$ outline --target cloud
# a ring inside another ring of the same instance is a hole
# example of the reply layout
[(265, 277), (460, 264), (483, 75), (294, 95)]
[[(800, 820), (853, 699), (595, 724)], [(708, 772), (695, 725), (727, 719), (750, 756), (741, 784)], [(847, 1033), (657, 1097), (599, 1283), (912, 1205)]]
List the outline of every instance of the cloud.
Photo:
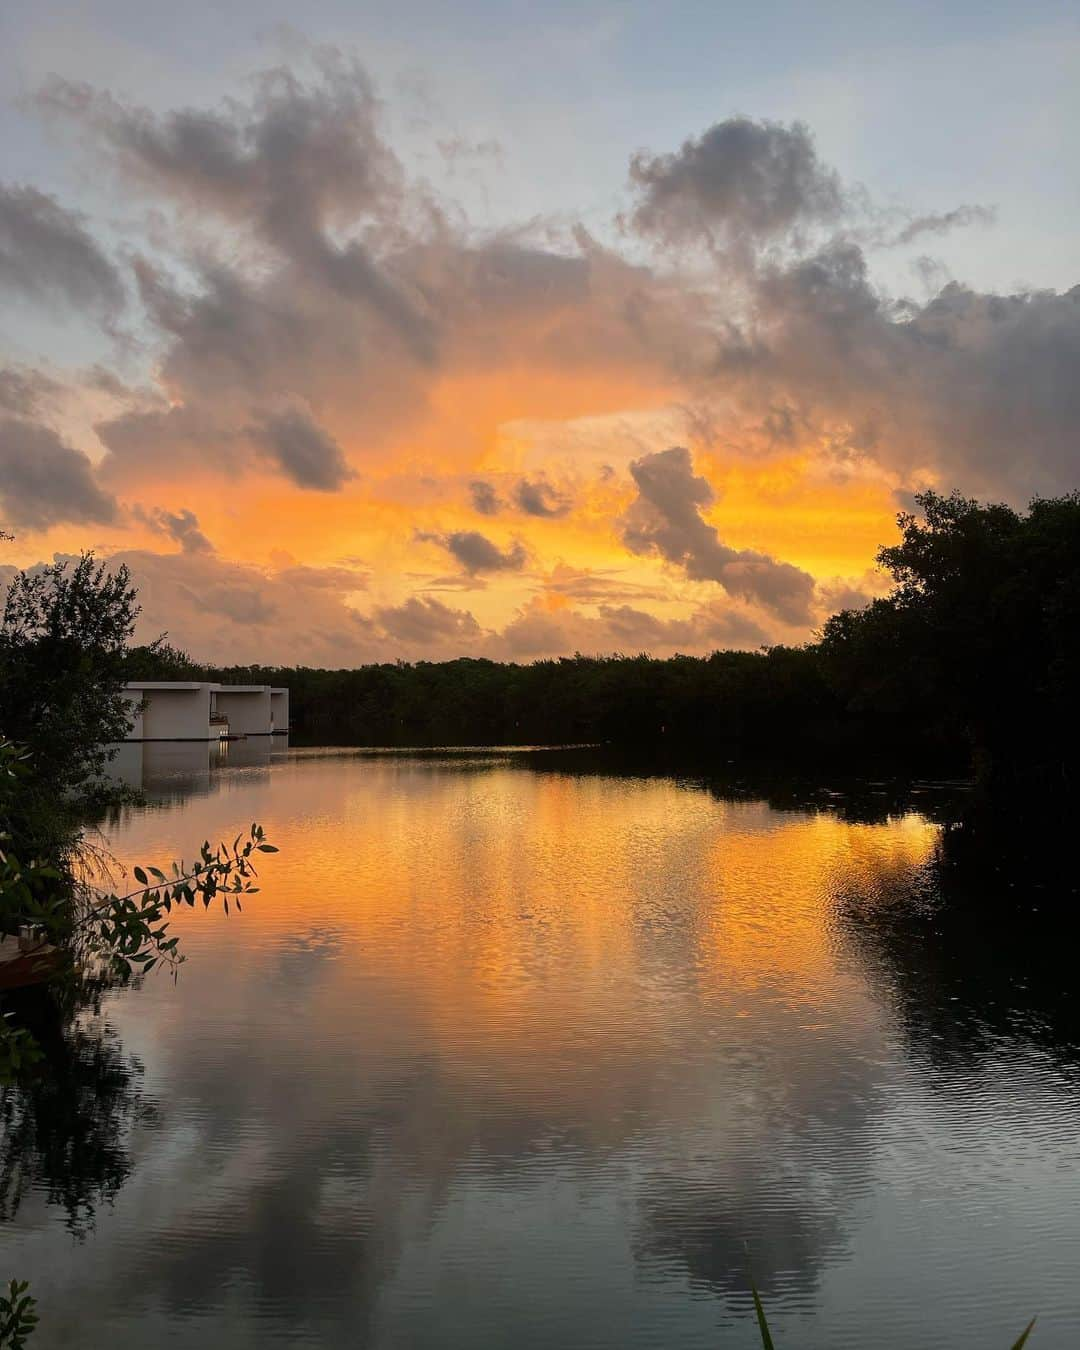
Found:
[(516, 541), (504, 551), (478, 531), (455, 531), (445, 534), (419, 532), (416, 537), (421, 540), (434, 543), (447, 550), (470, 576), (499, 572), (522, 570), (527, 560), (526, 550), (520, 542)]
[(1021, 503), (1037, 492), (1058, 492), (1075, 487), (1080, 469), (1080, 309), (1080, 285), (1065, 293), (1039, 292), (989, 296), (951, 281), (926, 305), (909, 304), (898, 310), (872, 285), (863, 251), (852, 242), (837, 242), (789, 265), (764, 269), (756, 286), (752, 319), (717, 361), (716, 388), (739, 401), (741, 414), (784, 401), (796, 409), (808, 439), (817, 438), (916, 482), (928, 475), (974, 493), (1005, 495)]
[(766, 631), (752, 615), (746, 612), (723, 607), (703, 607), (688, 619), (665, 619), (628, 605), (601, 605), (598, 612), (621, 649), (632, 651), (653, 651), (665, 648), (696, 652), (706, 647), (723, 648), (756, 648), (767, 643)]
[(148, 406), (138, 403), (95, 423), (94, 431), (108, 451), (100, 470), (102, 478), (117, 489), (167, 478), (181, 481), (195, 470), (208, 464), (217, 472), (234, 477), (247, 467), (241, 434), (223, 424), (212, 407), (199, 404), (164, 405), (160, 400)]
[(54, 430), (39, 423), (15, 417), (0, 418), (0, 501), (6, 523), (33, 529), (46, 529), (62, 522), (107, 524), (114, 522), (118, 515), (116, 501), (97, 482), (91, 462), (85, 455), (63, 442)]
[(103, 318), (113, 317), (123, 308), (125, 296), (119, 273), (85, 226), (85, 217), (63, 207), (53, 198), (32, 187), (0, 184), (0, 287), (29, 298), (63, 304), (78, 311), (86, 311)]
[(520, 610), (501, 632), (489, 636), (486, 653), (496, 659), (529, 661), (557, 657), (574, 651), (586, 655), (638, 654), (645, 651), (658, 656), (677, 654), (707, 654), (719, 648), (751, 650), (776, 639), (767, 616), (738, 603), (715, 602), (700, 606), (685, 617), (662, 617), (628, 604), (601, 604), (592, 615), (573, 609), (550, 610), (539, 596)]
[(473, 507), (478, 513), (488, 516), (497, 515), (503, 504), (496, 490), (492, 484), (483, 480), (475, 480), (469, 483), (470, 498)]
[(451, 608), (432, 598), (418, 598), (414, 596), (398, 606), (376, 607), (374, 617), (386, 635), (409, 644), (424, 645), (449, 639), (456, 643), (470, 643), (481, 636), (482, 630), (471, 612)]
[[(553, 519), (568, 515), (572, 505), (569, 495), (552, 484), (542, 474), (533, 479), (521, 478), (510, 489), (509, 504), (522, 514), (533, 517)], [(493, 484), (484, 480), (474, 480), (469, 485), (472, 506), (478, 513), (489, 516), (497, 515), (508, 505)]]
[(655, 155), (641, 150), (630, 161), (630, 179), (639, 199), (628, 220), (637, 231), (675, 243), (704, 238), (715, 243), (769, 242), (807, 227), (835, 221), (845, 210), (845, 197), (838, 175), (819, 160), (809, 129), (799, 121), (789, 125), (739, 116), (712, 125), (698, 138), (687, 139), (677, 152)]
[(986, 227), (995, 224), (996, 212), (992, 207), (977, 205), (962, 205), (944, 213), (930, 213), (914, 218), (898, 232), (894, 242), (900, 245), (908, 244), (926, 235), (941, 236), (953, 229), (977, 225)]
[(197, 516), (186, 507), (174, 513), (159, 507), (148, 510), (137, 506), (132, 510), (135, 517), (155, 532), (166, 535), (181, 546), (182, 551), (189, 553), (210, 553), (214, 551), (213, 544), (200, 529)]
[[(323, 654), (394, 650), (403, 641), (345, 600), (368, 581), (395, 624), (435, 632), (441, 615), (403, 599), (412, 520), (432, 508), (448, 513), (428, 539), (455, 560), (425, 591), (485, 589), (481, 634), (434, 635), (424, 651), (452, 651), (455, 641), (501, 651), (690, 647), (806, 635), (826, 604), (872, 592), (858, 576), (870, 559), (823, 537), (855, 511), (861, 540), (890, 527), (890, 495), (930, 483), (1014, 501), (1074, 487), (1080, 476), (1080, 291), (988, 295), (925, 272), (929, 303), (888, 295), (875, 280), (869, 248), (932, 240), (951, 228), (988, 223), (988, 208), (968, 205), (937, 213), (877, 209), (822, 162), (806, 126), (734, 117), (664, 153), (638, 153), (631, 162), (630, 244), (606, 245), (583, 228), (542, 220), (488, 233), (403, 170), (372, 82), (348, 57), (315, 48), (291, 68), (261, 73), (233, 98), (201, 108), (152, 111), (91, 87), (53, 80), (37, 102), (75, 127), (93, 167), (115, 175), (126, 233), (123, 280), (87, 220), (30, 188), (3, 190), (18, 249), (39, 261), (19, 274), (23, 293), (109, 317), (131, 289), (134, 342), (120, 371), (0, 368), (0, 407), (22, 428), (16, 468), (7, 443), (3, 489), (39, 524), (107, 522), (134, 530), (133, 502), (191, 503), (192, 510), (152, 508), (146, 522), (186, 550), (185, 565), (214, 561), (199, 540), (262, 559), (273, 545), (301, 556), (363, 556), (363, 571), (213, 573), (181, 606), (192, 633), (247, 613), (267, 643), (277, 624), (295, 622)], [(762, 521), (751, 550), (732, 547), (701, 468), (703, 450), (731, 484), (727, 519)], [(820, 582), (780, 558), (794, 555), (790, 518), (806, 506), (808, 552)], [(688, 612), (684, 576), (715, 585), (717, 610)], [(293, 593), (324, 602), (325, 640), (300, 621)], [(509, 538), (475, 517), (511, 519), (522, 537)], [(642, 242), (665, 244), (664, 265), (643, 263)], [(105, 267), (42, 263), (49, 252)]]
[(345, 602), (348, 592), (363, 588), (365, 578), (343, 568), (288, 567), (271, 572), (199, 551), (163, 554), (139, 549), (116, 552), (109, 561), (130, 567), (142, 608), (135, 640), (147, 641), (166, 631), (171, 642), (198, 659), (226, 665), (274, 662), (332, 666), (354, 665), (384, 657), (387, 648), (376, 639), (370, 622)]
[(353, 474), (339, 445), (303, 409), (290, 409), (279, 413), (267, 415), (251, 431), (252, 438), (262, 453), (300, 488), (329, 492), (340, 490)]
[(615, 568), (600, 569), (590, 568), (576, 568), (560, 562), (543, 578), (543, 587), (546, 593), (589, 604), (624, 602), (630, 600), (643, 601), (669, 599), (668, 592), (662, 588), (625, 580), (623, 574), (625, 569)]
[(513, 492), (513, 499), (520, 510), (527, 515), (545, 518), (556, 518), (564, 516), (570, 511), (572, 504), (568, 496), (541, 477), (531, 481), (526, 478), (519, 481)]
[[(260, 241), (302, 267), (305, 274), (336, 294), (368, 304), (395, 327), (418, 355), (430, 356), (429, 322), (411, 296), (380, 266), (357, 224), (375, 215), (384, 225), (399, 209), (403, 177), (399, 163), (379, 132), (377, 102), (370, 80), (359, 65), (331, 47), (311, 51), (312, 77), (282, 68), (264, 72), (254, 80), (254, 94), (247, 104), (232, 99), (217, 110), (181, 109), (162, 117), (79, 83), (54, 78), (38, 93), (38, 105), (85, 126), (125, 176), (191, 210), (213, 212), (240, 228), (253, 229)], [(334, 234), (337, 226), (351, 227), (349, 236), (339, 243)]]
[(694, 474), (690, 453), (685, 447), (675, 447), (638, 458), (629, 466), (639, 494), (619, 522), (622, 540), (633, 554), (655, 553), (670, 562), (683, 566), (691, 579), (717, 581), (734, 597), (755, 601), (785, 621), (794, 625), (809, 621), (814, 579), (802, 570), (754, 551), (733, 549), (722, 542), (716, 529), (703, 519), (700, 511), (715, 499), (707, 480)]
[(29, 368), (8, 366), (0, 368), (0, 411), (12, 414), (18, 417), (30, 417), (41, 410), (42, 406), (60, 392), (60, 384), (42, 372)]

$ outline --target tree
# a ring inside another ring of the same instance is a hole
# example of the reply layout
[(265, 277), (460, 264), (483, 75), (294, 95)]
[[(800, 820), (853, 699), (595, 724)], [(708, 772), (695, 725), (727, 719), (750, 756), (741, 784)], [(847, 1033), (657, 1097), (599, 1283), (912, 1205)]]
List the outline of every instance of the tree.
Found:
[(850, 711), (920, 733), (931, 727), (965, 739), (982, 778), (999, 783), (1044, 781), (1062, 785), (1075, 761), (1077, 734), (1072, 704), (1080, 671), (1080, 493), (1034, 501), (1025, 515), (1003, 506), (929, 492), (916, 497), (922, 515), (900, 514), (901, 542), (878, 552), (878, 562), (891, 573), (896, 584), (893, 594), (860, 612), (846, 611), (829, 619), (822, 633), (821, 654)]
[(86, 553), (75, 562), (62, 562), (18, 573), (9, 586), (0, 616), (0, 708), (6, 737), (34, 748), (29, 771), (39, 787), (56, 798), (84, 793), (101, 772), (110, 755), (109, 744), (124, 739), (129, 723), (129, 707), (123, 695), (125, 651), (140, 611), (127, 567), (109, 568)]

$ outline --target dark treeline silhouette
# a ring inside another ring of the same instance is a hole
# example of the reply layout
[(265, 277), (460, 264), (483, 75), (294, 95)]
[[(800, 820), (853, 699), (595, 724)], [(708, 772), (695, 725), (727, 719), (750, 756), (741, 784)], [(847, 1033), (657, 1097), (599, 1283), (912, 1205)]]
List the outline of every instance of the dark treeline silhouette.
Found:
[(929, 492), (918, 497), (919, 514), (900, 515), (901, 541), (877, 556), (895, 584), (889, 597), (831, 617), (814, 644), (751, 652), (719, 651), (707, 657), (581, 656), (516, 665), (466, 658), (443, 663), (379, 664), (351, 670), (263, 667), (201, 668), (173, 648), (137, 649), (130, 658), (132, 677), (167, 678), (198, 671), (211, 678), (289, 685), (293, 732), (304, 741), (391, 746), (603, 742), (647, 750), (664, 746), (705, 757), (745, 755), (870, 763), (902, 762), (922, 772), (976, 773), (982, 782), (1067, 790), (1077, 741), (1074, 701), (1080, 667), (1080, 494), (1035, 501), (1027, 512)]

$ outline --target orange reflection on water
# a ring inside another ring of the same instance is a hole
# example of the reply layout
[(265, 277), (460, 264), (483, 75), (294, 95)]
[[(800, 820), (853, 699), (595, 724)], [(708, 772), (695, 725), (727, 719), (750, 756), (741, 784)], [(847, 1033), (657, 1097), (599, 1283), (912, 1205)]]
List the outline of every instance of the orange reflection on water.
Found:
[(190, 797), (167, 814), (134, 815), (116, 843), (131, 860), (151, 861), (259, 820), (282, 851), (264, 866), (264, 891), (227, 923), (213, 914), (184, 917), (184, 939), (198, 963), (232, 986), (251, 980), (253, 993), (277, 953), (319, 941), (318, 977), (303, 992), (308, 1035), (354, 1026), (369, 1052), (415, 1038), (449, 1062), (480, 1055), (487, 1074), (520, 1084), (547, 1070), (572, 1081), (604, 1064), (632, 1056), (640, 1067), (680, 1053), (680, 1037), (697, 1037), (704, 1009), (724, 1020), (724, 1043), (787, 1026), (785, 1045), (850, 1020), (880, 1026), (879, 998), (847, 951), (836, 924), (837, 891), (871, 893), (922, 864), (934, 849), (936, 828), (915, 814), (872, 825), (849, 823), (830, 813), (775, 812), (762, 802), (721, 800), (668, 779), (634, 779), (538, 772), (497, 760), (379, 757), (305, 753), (269, 768), (231, 769), (217, 779), (214, 795)]

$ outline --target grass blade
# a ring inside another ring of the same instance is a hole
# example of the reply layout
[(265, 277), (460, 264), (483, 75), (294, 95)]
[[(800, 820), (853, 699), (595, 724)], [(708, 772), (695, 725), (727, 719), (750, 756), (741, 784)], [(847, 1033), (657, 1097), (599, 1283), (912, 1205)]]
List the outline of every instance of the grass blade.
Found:
[[(762, 1342), (763, 1350), (776, 1350), (769, 1329), (762, 1304), (755, 1284), (751, 1278), (750, 1282), (754, 1306)], [(1026, 1339), (1027, 1331), (1017, 1345), (1021, 1347)], [(1018, 1350), (1017, 1346), (1012, 1350)]]
[(1022, 1350), (1028, 1340), (1037, 1319), (1033, 1317), (1017, 1341), (1013, 1345), (1012, 1350)]

